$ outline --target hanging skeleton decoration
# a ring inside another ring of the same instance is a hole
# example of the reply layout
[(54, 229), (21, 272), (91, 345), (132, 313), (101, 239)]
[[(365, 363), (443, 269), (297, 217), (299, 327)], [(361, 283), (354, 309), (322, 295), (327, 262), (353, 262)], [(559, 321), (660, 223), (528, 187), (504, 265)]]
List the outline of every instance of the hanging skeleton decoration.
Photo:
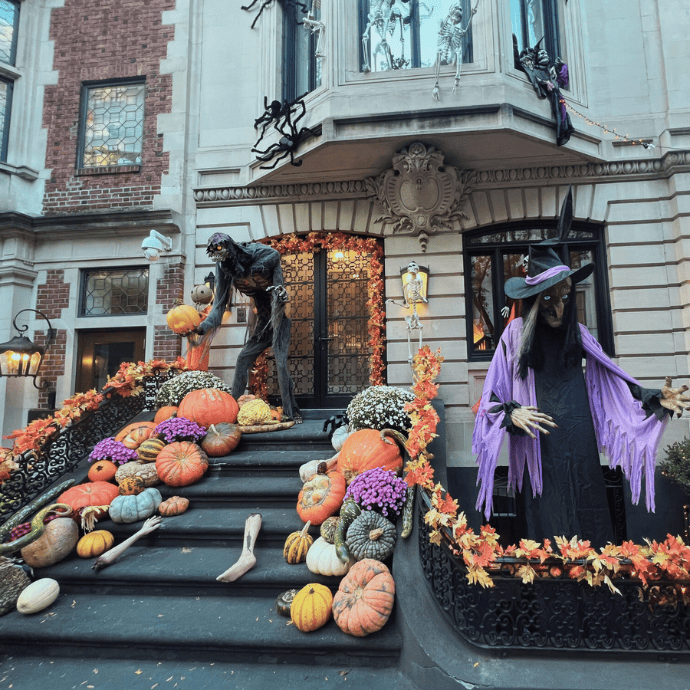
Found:
[(440, 22), (438, 36), (435, 75), (436, 79), (431, 97), (436, 100), (440, 100), (440, 89), (439, 82), (441, 64), (456, 64), (456, 69), (453, 92), (456, 93), (459, 82), (463, 61), (464, 39), (470, 28), (473, 18), (477, 11), (479, 0), (477, 0), (471, 11), (470, 16), (465, 27), (462, 27), (463, 11), (461, 3), (456, 3), (450, 7), (447, 17)]
[(419, 319), (417, 308), (417, 304), (421, 302), (428, 303), (428, 299), (423, 296), (423, 285), (422, 281), (419, 277), (419, 267), (417, 263), (413, 261), (407, 265), (407, 271), (410, 275), (410, 278), (403, 288), (403, 302), (400, 304), (391, 299), (385, 300), (389, 303), (398, 305), (406, 309), (412, 309), (411, 314), (405, 316), (407, 334), (408, 350), (408, 363), (412, 366), (413, 360), (413, 356), (411, 343), (412, 331), (419, 330), (418, 347), (420, 350), (424, 341), (422, 337), (423, 326)]
[(568, 142), (574, 129), (566, 109), (565, 102), (559, 89), (568, 87), (569, 82), (568, 67), (559, 57), (553, 60), (546, 51), (540, 47), (542, 39), (533, 47), (527, 48), (520, 52), (516, 66), (526, 73), (537, 95), (541, 100), (548, 97), (557, 128), (557, 145), (562, 146)]
[[(296, 0), (277, 0), (283, 7), (283, 11), (296, 10), (298, 6), (304, 14), (307, 14), (308, 10), (307, 6), (303, 3)], [(258, 13), (251, 24), (251, 28), (253, 29), (264, 10), (270, 6), (273, 0), (263, 0)], [(260, 1), (258, 0), (253, 0), (248, 6), (241, 6), (241, 10), (249, 11)]]
[(323, 40), (325, 28), (325, 24), (321, 20), (320, 14), (321, 6), (321, 0), (312, 0), (312, 5), (307, 17), (303, 20), (303, 24), (309, 27), (311, 31), (311, 33), (316, 35), (315, 58), (324, 58), (325, 56), (323, 49)]
[[(262, 128), (259, 138), (251, 150), (257, 154), (257, 161), (266, 162), (273, 160), (273, 164), (269, 166), (260, 166), (260, 169), (273, 169), (281, 161), (289, 156), (291, 165), (298, 167), (302, 165), (302, 160), (295, 162), (294, 157), (298, 145), (309, 136), (317, 136), (314, 131), (306, 127), (298, 128), (298, 122), (306, 115), (306, 107), (304, 101), (305, 94), (293, 102), (285, 102), (273, 101), (269, 105), (264, 97), (265, 113), (255, 120), (255, 129), (261, 124)], [(281, 135), (280, 140), (264, 150), (259, 149), (258, 144), (262, 141), (267, 130), (271, 126)]]
[[(372, 0), (365, 28), (362, 35), (362, 43), (364, 60), (363, 71), (368, 72), (372, 70), (369, 60), (369, 50), (370, 32), (373, 28), (380, 37), (372, 51), (371, 62), (375, 64), (375, 59), (378, 54), (382, 54), (386, 69), (402, 69), (409, 63), (404, 57), (404, 24), (409, 24), (411, 20), (409, 7), (405, 7), (399, 0)], [(392, 38), (398, 26), (400, 31), (401, 57), (395, 59), (388, 41), (389, 37)]]

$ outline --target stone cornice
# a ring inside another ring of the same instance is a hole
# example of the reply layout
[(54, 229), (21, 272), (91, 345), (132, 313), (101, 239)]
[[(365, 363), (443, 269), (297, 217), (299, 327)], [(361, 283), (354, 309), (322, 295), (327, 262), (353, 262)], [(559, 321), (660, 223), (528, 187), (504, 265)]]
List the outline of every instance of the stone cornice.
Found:
[[(515, 186), (538, 186), (552, 181), (558, 184), (617, 181), (664, 178), (676, 172), (690, 171), (690, 151), (681, 150), (666, 153), (659, 158), (645, 158), (574, 165), (542, 166), (477, 171), (475, 189), (500, 188)], [(208, 188), (196, 188), (193, 193), (197, 207), (274, 204), (278, 202), (309, 202), (313, 201), (364, 198), (368, 196), (367, 187), (365, 180), (340, 181), (235, 187), (227, 186)]]

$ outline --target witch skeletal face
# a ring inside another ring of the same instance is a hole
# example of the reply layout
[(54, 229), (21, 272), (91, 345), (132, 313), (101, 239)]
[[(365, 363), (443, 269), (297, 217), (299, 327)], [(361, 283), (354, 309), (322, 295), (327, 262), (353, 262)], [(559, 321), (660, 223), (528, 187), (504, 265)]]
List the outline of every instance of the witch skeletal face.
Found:
[(539, 313), (542, 319), (552, 328), (559, 328), (563, 323), (563, 318), (566, 305), (571, 298), (572, 288), (572, 282), (570, 278), (566, 279), (550, 287), (541, 294), (539, 300)]

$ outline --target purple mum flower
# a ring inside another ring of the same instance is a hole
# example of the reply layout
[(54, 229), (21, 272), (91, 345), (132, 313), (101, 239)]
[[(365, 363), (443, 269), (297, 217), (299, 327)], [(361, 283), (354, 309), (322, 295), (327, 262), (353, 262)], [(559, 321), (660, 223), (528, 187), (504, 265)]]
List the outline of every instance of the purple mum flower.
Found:
[(112, 436), (97, 443), (89, 456), (89, 462), (104, 460), (109, 460), (117, 464), (124, 464), (138, 457), (136, 450), (132, 450), (128, 448), (122, 442), (116, 441)]
[(181, 417), (176, 417), (164, 421), (158, 424), (154, 430), (154, 434), (159, 436), (168, 443), (183, 441), (195, 442), (206, 436), (206, 428), (188, 419)]
[(387, 517), (390, 512), (396, 516), (400, 514), (407, 497), (407, 484), (392, 471), (381, 468), (374, 468), (363, 472), (352, 480), (345, 494), (345, 500), (352, 498), (362, 509), (376, 511)]

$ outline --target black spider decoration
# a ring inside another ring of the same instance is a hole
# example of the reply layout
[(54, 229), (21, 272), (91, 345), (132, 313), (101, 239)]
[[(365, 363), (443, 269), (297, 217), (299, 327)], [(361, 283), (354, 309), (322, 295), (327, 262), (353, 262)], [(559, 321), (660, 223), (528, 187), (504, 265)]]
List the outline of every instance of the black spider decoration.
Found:
[[(260, 169), (274, 169), (279, 162), (289, 156), (291, 165), (298, 167), (302, 165), (302, 160), (295, 162), (294, 157), (297, 146), (308, 136), (317, 136), (314, 131), (306, 127), (298, 128), (297, 124), (306, 115), (306, 107), (304, 101), (305, 94), (291, 103), (285, 102), (281, 105), (279, 101), (274, 101), (270, 104), (265, 100), (265, 113), (255, 120), (255, 128), (263, 124), (261, 134), (251, 151), (257, 153), (257, 160), (264, 162), (274, 161), (271, 166), (260, 166)], [(270, 124), (282, 135), (277, 143), (273, 144), (264, 150), (257, 148)]]
[(326, 419), (323, 426), (323, 432), (328, 434), (329, 441), (332, 438), (333, 434), (337, 428), (348, 425), (349, 421), (346, 413), (343, 414), (333, 415)]
[[(309, 11), (306, 5), (298, 0), (277, 0), (283, 7), (284, 11), (291, 9), (296, 10), (298, 6), (304, 15)], [(257, 21), (265, 9), (270, 6), (273, 0), (263, 0), (258, 13), (251, 24), (251, 28), (253, 29)], [(252, 9), (260, 0), (253, 0), (248, 6), (241, 6), (241, 9), (248, 11)]]

